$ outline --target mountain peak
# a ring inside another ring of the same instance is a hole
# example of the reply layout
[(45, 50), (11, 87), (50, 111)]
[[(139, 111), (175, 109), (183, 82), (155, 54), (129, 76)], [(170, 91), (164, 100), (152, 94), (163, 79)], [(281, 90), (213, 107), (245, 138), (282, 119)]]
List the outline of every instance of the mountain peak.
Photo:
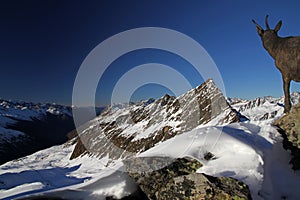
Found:
[(191, 130), (200, 125), (211, 124), (219, 125), (226, 124), (238, 121), (237, 114), (233, 111), (223, 95), (214, 83), (212, 79), (209, 79), (199, 86), (176, 98), (167, 94), (150, 104), (136, 104), (123, 107), (119, 107), (112, 109), (108, 109), (95, 119), (91, 121), (85, 130), (79, 134), (79, 140), (71, 157), (74, 158), (82, 154), (84, 150), (97, 155), (101, 157), (108, 156), (113, 159), (125, 158), (132, 154), (140, 153), (152, 147), (159, 142), (164, 141), (177, 135)]

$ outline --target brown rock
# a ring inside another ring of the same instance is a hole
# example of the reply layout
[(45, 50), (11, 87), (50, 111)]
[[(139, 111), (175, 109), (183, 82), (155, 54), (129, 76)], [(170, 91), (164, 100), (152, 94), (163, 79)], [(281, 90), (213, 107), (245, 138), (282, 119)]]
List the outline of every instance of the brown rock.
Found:
[(285, 149), (289, 149), (291, 150), (294, 157), (291, 161), (294, 170), (300, 169), (300, 104), (295, 104), (292, 108), (289, 113), (286, 114), (282, 117), (274, 122), (274, 125), (278, 127), (280, 132), (284, 138), (283, 143)]

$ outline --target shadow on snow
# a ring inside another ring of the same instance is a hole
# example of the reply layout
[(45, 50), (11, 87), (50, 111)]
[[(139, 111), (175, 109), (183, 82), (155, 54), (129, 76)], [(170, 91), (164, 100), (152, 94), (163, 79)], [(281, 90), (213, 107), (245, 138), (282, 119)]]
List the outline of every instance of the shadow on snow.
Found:
[(43, 183), (43, 188), (29, 191), (21, 193), (4, 198), (5, 199), (10, 199), (15, 198), (26, 195), (35, 193), (59, 188), (76, 184), (82, 183), (91, 177), (79, 178), (68, 176), (70, 173), (79, 169), (80, 165), (79, 165), (68, 168), (55, 167), (48, 169), (32, 170), (28, 170), (16, 173), (6, 173), (0, 175), (0, 190), (4, 189), (9, 190), (15, 187), (20, 186), (26, 184), (39, 183)]

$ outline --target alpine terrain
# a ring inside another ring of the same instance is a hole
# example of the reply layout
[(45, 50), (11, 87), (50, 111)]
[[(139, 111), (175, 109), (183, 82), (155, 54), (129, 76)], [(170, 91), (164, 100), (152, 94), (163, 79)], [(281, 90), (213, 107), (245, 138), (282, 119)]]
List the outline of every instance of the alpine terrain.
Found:
[(43, 104), (39, 104), (16, 101), (0, 100), (0, 165), (11, 160), (22, 157), (42, 149), (50, 147), (54, 145), (61, 144), (68, 140), (67, 133), (74, 129), (74, 125), (72, 116), (71, 107), (63, 106), (49, 103)]
[[(166, 95), (157, 100), (152, 99), (135, 103), (127, 103), (109, 106), (102, 111), (100, 115), (79, 127), (77, 135), (63, 144), (51, 147), (21, 158), (7, 162), (0, 166), (0, 199), (7, 199), (190, 199), (271, 199), (297, 199), (300, 195), (298, 187), (300, 183), (300, 173), (289, 163), (293, 158), (291, 151), (284, 148), (282, 130), (272, 124), (283, 116), (283, 98), (263, 97), (252, 100), (244, 100), (236, 98), (226, 98), (210, 78), (199, 86), (178, 97)], [(8, 116), (8, 110), (1, 109), (1, 125), (2, 133), (1, 137), (11, 144), (22, 145), (24, 138), (29, 138), (31, 132), (15, 128), (16, 122), (43, 120), (38, 114)], [(300, 93), (292, 93), (292, 101), (294, 105), (298, 104), (300, 99)], [(69, 116), (70, 110), (58, 112), (63, 116)], [(8, 109), (23, 109), (12, 107), (10, 102)], [(43, 116), (51, 111), (43, 107), (46, 112)], [(28, 111), (36, 112), (24, 105)], [(285, 125), (280, 122), (281, 127)], [(14, 113), (24, 113), (20, 111)]]

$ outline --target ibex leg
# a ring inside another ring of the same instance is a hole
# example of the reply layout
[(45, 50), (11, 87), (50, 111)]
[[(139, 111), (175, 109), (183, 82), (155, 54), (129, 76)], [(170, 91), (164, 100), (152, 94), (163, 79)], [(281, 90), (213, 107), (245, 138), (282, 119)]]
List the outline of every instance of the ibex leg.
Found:
[(283, 77), (283, 81), (284, 97), (285, 97), (284, 100), (285, 107), (284, 110), (285, 113), (289, 112), (291, 108), (290, 93), (290, 84), (291, 80)]

